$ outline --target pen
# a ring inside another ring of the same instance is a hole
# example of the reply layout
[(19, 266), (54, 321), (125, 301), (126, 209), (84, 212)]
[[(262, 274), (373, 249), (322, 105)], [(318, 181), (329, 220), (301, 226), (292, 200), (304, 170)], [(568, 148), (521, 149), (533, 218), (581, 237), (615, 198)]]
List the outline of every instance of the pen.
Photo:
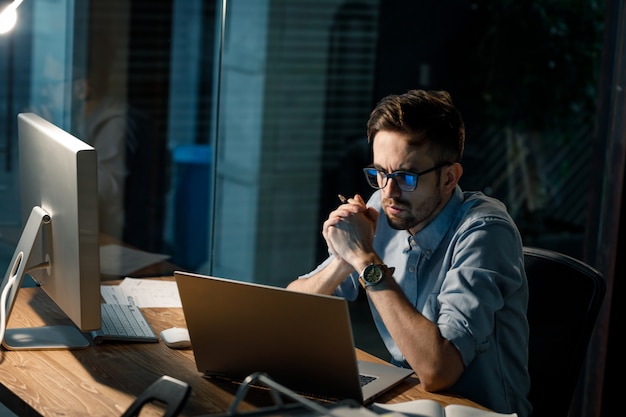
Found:
[(341, 202), (342, 203), (344, 204), (348, 202), (347, 198), (341, 194), (338, 194), (338, 197)]

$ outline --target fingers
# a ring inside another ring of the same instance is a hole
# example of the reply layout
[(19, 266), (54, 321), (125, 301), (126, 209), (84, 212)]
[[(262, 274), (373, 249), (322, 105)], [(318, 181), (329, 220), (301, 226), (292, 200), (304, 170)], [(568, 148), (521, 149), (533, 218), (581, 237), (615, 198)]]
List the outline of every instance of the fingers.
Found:
[(367, 210), (367, 207), (365, 202), (361, 196), (357, 194), (351, 198), (347, 198), (341, 194), (338, 194), (338, 197), (342, 204), (339, 207), (336, 211), (337, 213), (340, 210), (349, 210), (350, 213), (356, 213), (361, 212)]
[[(355, 194), (352, 198), (347, 198), (341, 194), (337, 194), (342, 205), (330, 213), (328, 219), (323, 223), (322, 230), (322, 234), (326, 242), (329, 252), (333, 254), (336, 258), (342, 259), (341, 254), (348, 248), (354, 246), (354, 244), (348, 244), (349, 241), (371, 240), (371, 235), (379, 217), (378, 211), (373, 208), (368, 208), (363, 198), (359, 194)], [(364, 216), (359, 219), (360, 214)]]
[(379, 217), (379, 213), (376, 209), (366, 206), (365, 200), (359, 194), (355, 194), (353, 198), (348, 199), (339, 193), (340, 199), (346, 204), (350, 204), (355, 205), (360, 208), (359, 211), (364, 211), (365, 216), (376, 223)]
[(377, 222), (379, 215), (378, 211), (372, 208), (368, 208), (365, 201), (359, 194), (355, 194), (354, 197), (348, 198), (341, 194), (338, 194), (338, 198), (342, 203), (337, 209), (330, 213), (328, 219), (324, 225), (324, 230), (328, 227), (339, 224), (342, 221), (349, 218), (353, 215), (363, 213), (367, 218), (375, 223)]
[(365, 201), (363, 199), (359, 194), (355, 194), (355, 196), (351, 198), (347, 198), (343, 195), (342, 194), (338, 194), (339, 201), (343, 204), (354, 204), (365, 205)]
[(329, 253), (330, 253), (335, 257), (339, 259), (341, 259), (341, 258), (335, 249), (332, 243), (329, 233), (330, 228), (335, 224), (339, 222), (341, 220), (336, 220), (331, 221), (331, 218), (323, 223), (322, 230), (322, 234), (326, 242)]

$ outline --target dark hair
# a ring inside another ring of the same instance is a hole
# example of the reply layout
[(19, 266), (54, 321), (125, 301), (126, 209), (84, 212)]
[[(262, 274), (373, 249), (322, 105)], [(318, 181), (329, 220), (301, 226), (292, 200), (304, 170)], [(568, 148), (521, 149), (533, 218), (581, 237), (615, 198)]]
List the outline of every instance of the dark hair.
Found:
[(376, 134), (380, 131), (388, 131), (406, 134), (410, 137), (411, 144), (417, 146), (428, 144), (428, 151), (435, 163), (450, 162), (460, 162), (463, 153), (465, 136), (465, 130), (462, 118), (452, 101), (450, 94), (444, 91), (411, 90), (401, 95), (390, 95), (382, 99), (372, 111), (367, 124), (367, 134), (368, 142), (372, 145)]

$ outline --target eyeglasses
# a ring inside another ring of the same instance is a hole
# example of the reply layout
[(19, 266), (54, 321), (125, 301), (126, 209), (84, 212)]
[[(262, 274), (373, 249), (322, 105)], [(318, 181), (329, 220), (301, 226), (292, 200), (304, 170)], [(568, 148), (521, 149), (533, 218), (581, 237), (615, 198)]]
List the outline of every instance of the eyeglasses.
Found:
[(390, 178), (394, 181), (397, 187), (406, 192), (410, 192), (415, 190), (417, 186), (419, 176), (423, 175), (436, 170), (444, 166), (452, 164), (449, 161), (435, 165), (434, 167), (419, 172), (397, 171), (390, 173), (374, 168), (364, 168), (363, 171), (369, 185), (375, 189), (381, 189), (385, 188)]

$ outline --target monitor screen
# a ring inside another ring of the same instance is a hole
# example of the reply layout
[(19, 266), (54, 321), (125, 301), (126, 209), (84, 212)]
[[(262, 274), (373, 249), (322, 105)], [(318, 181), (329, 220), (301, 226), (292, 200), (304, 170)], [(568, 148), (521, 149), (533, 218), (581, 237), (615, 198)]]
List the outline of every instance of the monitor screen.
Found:
[[(19, 243), (2, 285), (4, 289), (13, 274), (15, 276), (12, 291), (8, 292), (6, 320), (25, 274), (29, 274), (73, 322), (80, 331), (99, 329), (101, 323), (97, 164), (96, 152), (94, 148), (34, 113), (23, 113), (18, 115), (18, 148), (19, 152), (21, 207), (24, 229)], [(9, 338), (9, 328), (3, 344)]]

